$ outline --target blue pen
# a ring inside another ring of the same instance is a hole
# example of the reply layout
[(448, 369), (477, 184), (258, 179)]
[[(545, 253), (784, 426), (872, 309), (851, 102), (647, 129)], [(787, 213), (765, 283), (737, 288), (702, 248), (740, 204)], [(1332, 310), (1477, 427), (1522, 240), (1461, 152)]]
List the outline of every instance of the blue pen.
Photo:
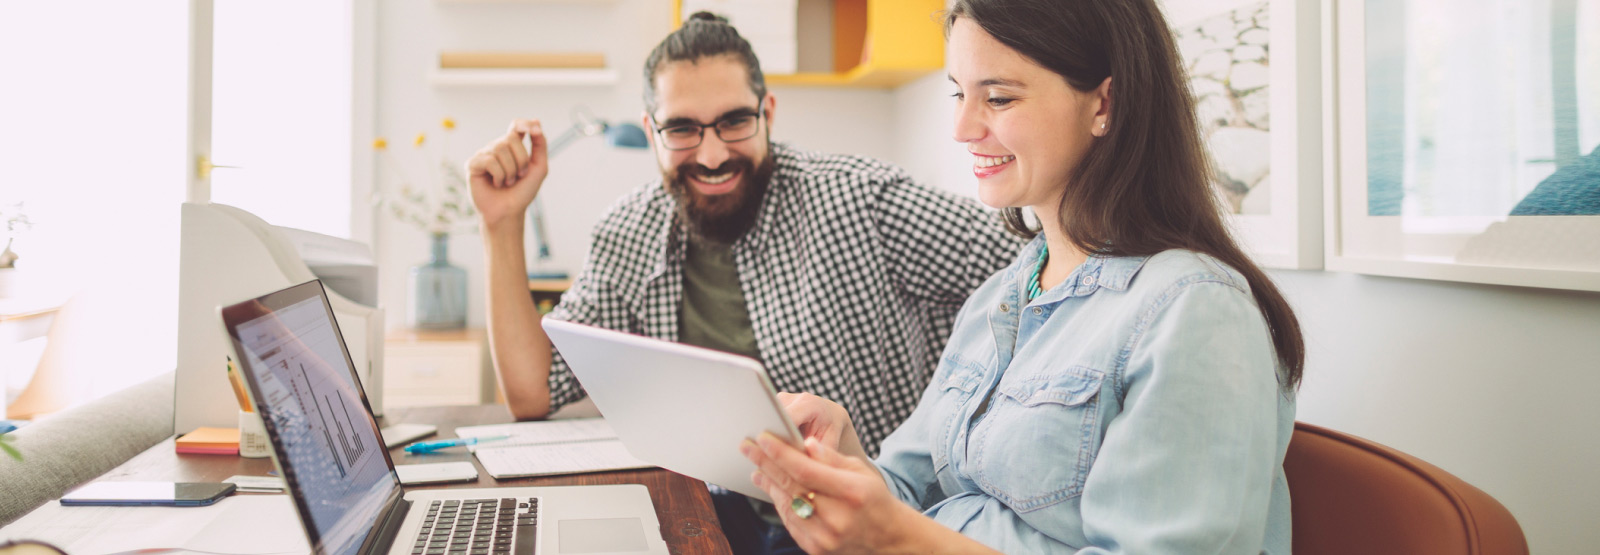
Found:
[(414, 454), (428, 453), (441, 449), (460, 446), (473, 445), (478, 443), (508, 439), (512, 436), (506, 435), (499, 436), (460, 438), (428, 442), (416, 442), (404, 448), (406, 452)]

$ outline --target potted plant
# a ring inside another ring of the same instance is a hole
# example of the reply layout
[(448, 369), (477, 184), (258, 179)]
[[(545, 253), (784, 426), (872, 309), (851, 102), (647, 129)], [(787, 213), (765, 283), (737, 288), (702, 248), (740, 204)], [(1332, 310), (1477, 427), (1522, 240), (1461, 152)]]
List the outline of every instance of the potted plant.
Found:
[[(378, 194), (374, 200), (397, 220), (414, 226), (431, 236), (430, 260), (410, 269), (408, 280), (409, 291), (408, 322), (412, 327), (422, 329), (458, 329), (465, 326), (467, 305), (466, 271), (448, 261), (448, 240), (453, 232), (477, 232), (476, 211), (470, 199), (470, 190), (459, 166), (442, 153), (424, 153), (424, 146), (428, 144), (426, 133), (419, 133), (413, 141), (413, 154), (407, 155), (408, 159), (421, 159), (425, 165), (437, 160), (423, 180), (414, 180), (383, 137), (376, 139), (373, 146), (401, 181), (399, 194)], [(446, 118), (441, 121), (444, 139), (455, 126), (453, 120)]]
[(17, 279), (16, 275), (17, 271), (16, 266), (19, 255), (12, 250), (15, 240), (32, 227), (32, 223), (25, 212), (23, 203), (19, 202), (11, 205), (0, 205), (0, 222), (4, 229), (4, 248), (0, 248), (0, 297), (7, 296)]

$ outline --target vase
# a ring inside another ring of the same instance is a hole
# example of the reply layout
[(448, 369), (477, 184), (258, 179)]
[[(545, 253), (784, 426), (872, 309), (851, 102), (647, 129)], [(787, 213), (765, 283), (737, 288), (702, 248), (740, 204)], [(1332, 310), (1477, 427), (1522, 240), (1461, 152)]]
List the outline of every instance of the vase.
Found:
[(467, 277), (465, 269), (450, 264), (448, 257), (448, 234), (436, 233), (432, 235), (431, 258), (428, 262), (411, 268), (408, 283), (411, 294), (408, 317), (412, 328), (438, 330), (460, 329), (465, 327), (467, 304)]

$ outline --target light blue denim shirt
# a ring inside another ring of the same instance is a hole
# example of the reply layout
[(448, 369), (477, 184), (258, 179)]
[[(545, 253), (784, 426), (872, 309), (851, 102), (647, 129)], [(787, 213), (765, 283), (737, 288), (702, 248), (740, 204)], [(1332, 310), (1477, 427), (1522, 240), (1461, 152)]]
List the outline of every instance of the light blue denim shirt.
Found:
[(1267, 327), (1241, 274), (1211, 257), (1177, 249), (1148, 257), (1092, 257), (1060, 284), (1027, 303), (1024, 287), (1043, 245), (1042, 236), (1023, 248), (1017, 261), (978, 288), (962, 309), (935, 375), (910, 418), (883, 442), (877, 464), (894, 494), (939, 522), (1004, 553), (1290, 553), (1290, 502), (1282, 463), (1295, 420), (1293, 394), (1279, 385), (1279, 370)]

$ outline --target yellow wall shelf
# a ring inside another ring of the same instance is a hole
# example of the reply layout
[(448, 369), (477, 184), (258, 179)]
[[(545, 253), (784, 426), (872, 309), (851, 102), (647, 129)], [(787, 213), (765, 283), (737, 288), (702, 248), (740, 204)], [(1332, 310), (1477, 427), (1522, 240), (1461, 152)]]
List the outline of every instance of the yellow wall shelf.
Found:
[[(944, 65), (944, 38), (942, 26), (934, 14), (944, 9), (944, 0), (833, 0), (833, 73), (770, 74), (765, 76), (769, 85), (878, 88), (894, 88), (942, 69)], [(681, 0), (674, 0), (675, 28), (681, 25), (683, 18)]]

